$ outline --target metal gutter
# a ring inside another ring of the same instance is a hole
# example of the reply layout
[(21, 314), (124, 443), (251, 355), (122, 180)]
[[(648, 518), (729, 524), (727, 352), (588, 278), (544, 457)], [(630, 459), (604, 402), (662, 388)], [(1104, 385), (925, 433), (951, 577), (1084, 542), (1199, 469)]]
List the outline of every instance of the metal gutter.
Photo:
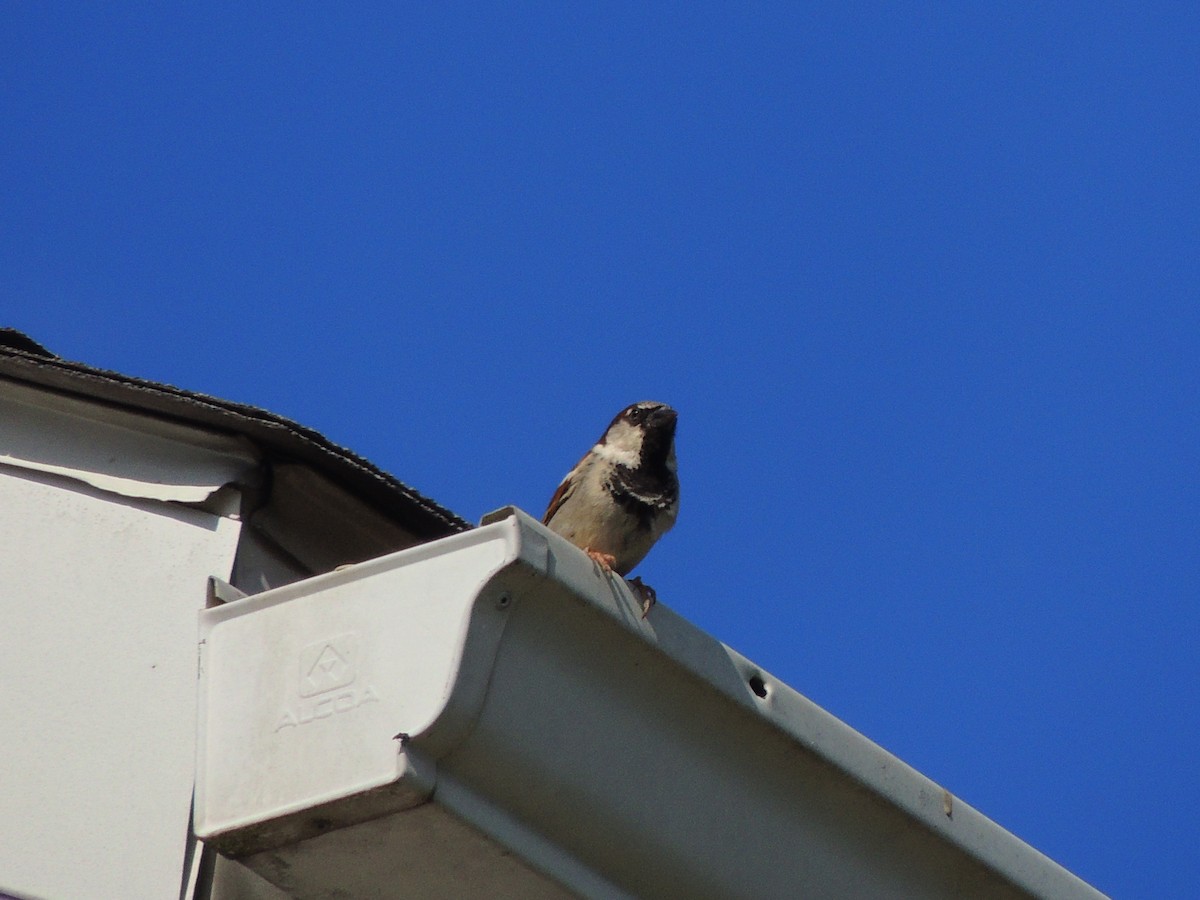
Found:
[(209, 609), (202, 616), (196, 834), (296, 897), (388, 896), (985, 897), (1099, 898), (1097, 891), (662, 604), (646, 620), (622, 581), (604, 575), (582, 552), (511, 507), (487, 517), (479, 529)]

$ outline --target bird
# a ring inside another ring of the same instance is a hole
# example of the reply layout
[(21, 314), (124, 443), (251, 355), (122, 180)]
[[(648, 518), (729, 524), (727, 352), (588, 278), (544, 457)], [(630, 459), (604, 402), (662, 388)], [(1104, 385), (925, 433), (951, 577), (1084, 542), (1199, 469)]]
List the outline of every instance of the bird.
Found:
[[(662, 402), (644, 401), (630, 405), (617, 414), (599, 440), (565, 476), (551, 498), (542, 523), (585, 551), (603, 570), (625, 577), (642, 561), (655, 543), (676, 523), (679, 505), (679, 488), (675, 449), (677, 411)], [(628, 581), (641, 599), (644, 619), (657, 599), (654, 590), (638, 577)]]

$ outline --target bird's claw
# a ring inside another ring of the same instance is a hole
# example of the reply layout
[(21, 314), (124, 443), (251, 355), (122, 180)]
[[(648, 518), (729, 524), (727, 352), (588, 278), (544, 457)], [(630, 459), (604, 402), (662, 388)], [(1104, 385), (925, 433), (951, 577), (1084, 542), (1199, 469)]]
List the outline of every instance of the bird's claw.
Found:
[(650, 610), (656, 604), (656, 592), (652, 587), (644, 583), (640, 576), (635, 578), (627, 580), (627, 583), (641, 602), (642, 606), (642, 619), (646, 618)]
[[(644, 583), (640, 577), (625, 580), (627, 584), (641, 603), (642, 609), (642, 619), (646, 618), (650, 610), (656, 604), (656, 592), (652, 587)], [(616, 560), (615, 555), (585, 547), (585, 553), (606, 572), (610, 573), (614, 571)]]
[(614, 567), (616, 562), (616, 557), (612, 554), (587, 548), (585, 552), (591, 559), (607, 571), (611, 571)]

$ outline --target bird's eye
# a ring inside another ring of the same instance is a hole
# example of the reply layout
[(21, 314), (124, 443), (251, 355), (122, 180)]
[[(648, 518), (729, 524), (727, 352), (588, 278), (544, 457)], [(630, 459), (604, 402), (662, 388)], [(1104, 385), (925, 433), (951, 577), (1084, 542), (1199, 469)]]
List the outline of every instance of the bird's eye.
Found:
[(630, 411), (629, 418), (633, 423), (639, 422), (644, 417), (645, 411), (643, 408), (637, 407)]

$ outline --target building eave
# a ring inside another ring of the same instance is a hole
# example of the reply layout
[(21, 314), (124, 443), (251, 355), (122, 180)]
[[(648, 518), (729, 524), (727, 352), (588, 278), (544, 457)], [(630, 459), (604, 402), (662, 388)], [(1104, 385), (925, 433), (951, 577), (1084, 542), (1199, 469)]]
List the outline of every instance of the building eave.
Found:
[(263, 409), (62, 359), (24, 334), (12, 329), (0, 329), (0, 377), (111, 405), (245, 437), (257, 447), (267, 461), (296, 462), (309, 466), (424, 541), (470, 529), (469, 523), (355, 453), (331, 441), (321, 433)]

